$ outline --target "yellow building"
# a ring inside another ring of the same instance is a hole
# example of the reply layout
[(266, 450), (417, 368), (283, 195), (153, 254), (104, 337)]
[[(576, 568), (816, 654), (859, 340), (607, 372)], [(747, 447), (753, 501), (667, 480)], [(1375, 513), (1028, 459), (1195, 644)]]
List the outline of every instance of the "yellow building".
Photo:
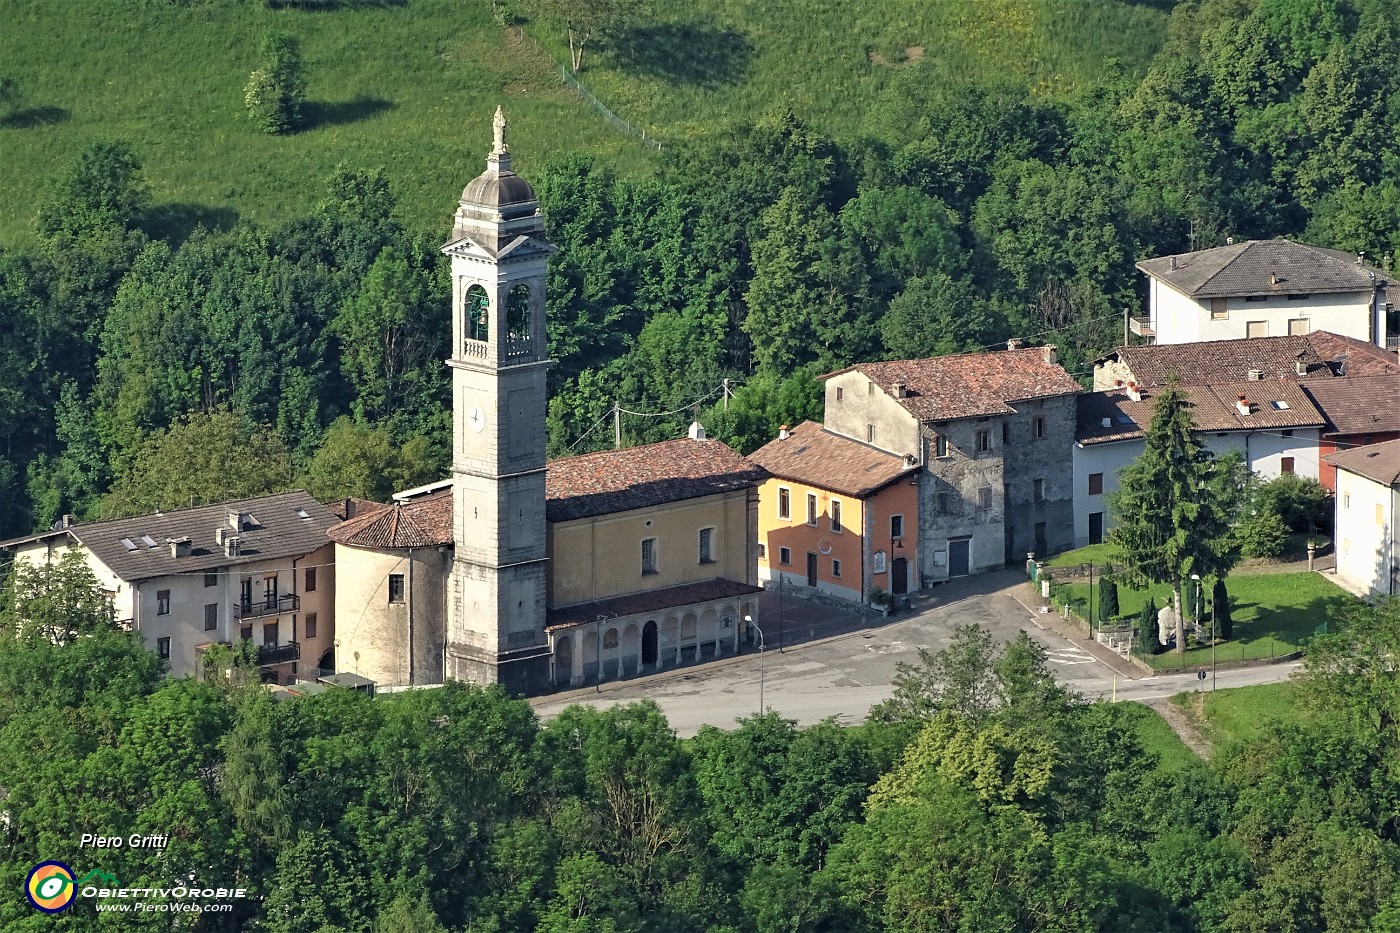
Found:
[(737, 653), (746, 636), (744, 618), (757, 616), (757, 584), (753, 544), (757, 537), (758, 485), (767, 474), (720, 441), (706, 440), (695, 425), (689, 438), (550, 461), (546, 479), (549, 559), (547, 629), (550, 640), (553, 684), (562, 687), (618, 678)]
[(749, 456), (772, 475), (759, 489), (757, 574), (765, 586), (780, 585), (803, 587), (854, 602), (866, 602), (876, 590), (899, 595), (918, 588), (918, 464), (824, 429), (821, 424), (808, 421), (782, 435)]

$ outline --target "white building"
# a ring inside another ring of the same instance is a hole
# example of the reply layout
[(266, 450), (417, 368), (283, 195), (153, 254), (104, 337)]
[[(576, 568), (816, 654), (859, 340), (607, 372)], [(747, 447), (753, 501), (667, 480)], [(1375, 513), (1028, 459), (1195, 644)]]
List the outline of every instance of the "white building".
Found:
[(1373, 595), (1388, 596), (1396, 593), (1397, 560), (1397, 506), (1400, 502), (1400, 439), (1331, 454), (1324, 459), (1338, 470), (1335, 503), (1335, 540), (1338, 576), (1352, 585)]
[(1393, 305), (1387, 301), (1387, 288), (1395, 283), (1388, 275), (1363, 263), (1362, 257), (1339, 251), (1279, 239), (1247, 242), (1139, 262), (1136, 267), (1149, 277), (1149, 320), (1134, 322), (1134, 331), (1164, 345), (1251, 337), (1302, 336), (1319, 329), (1389, 347), (1397, 331)]
[[(1315, 479), (1319, 477), (1319, 439), (1326, 420), (1296, 382), (1283, 380), (1261, 380), (1209, 386), (1186, 386), (1181, 389), (1192, 406), (1192, 420), (1206, 448), (1218, 456), (1238, 450), (1251, 470), (1267, 480), (1289, 472)], [(1079, 396), (1077, 428), (1073, 450), (1075, 542), (1077, 546), (1102, 542), (1111, 525), (1107, 496), (1118, 488), (1118, 472), (1144, 452), (1144, 432), (1150, 423), (1159, 388), (1086, 393)]]
[(2, 543), (15, 555), (16, 564), (43, 565), (77, 548), (113, 603), (119, 623), (140, 633), (148, 647), (168, 661), (173, 676), (196, 674), (201, 653), (214, 644), (251, 640), (258, 646), (258, 661), (266, 681), (289, 684), (299, 675), (332, 665), (334, 638), (334, 551), (326, 533), (337, 518), (304, 490), (220, 504), (94, 523), (74, 524)]

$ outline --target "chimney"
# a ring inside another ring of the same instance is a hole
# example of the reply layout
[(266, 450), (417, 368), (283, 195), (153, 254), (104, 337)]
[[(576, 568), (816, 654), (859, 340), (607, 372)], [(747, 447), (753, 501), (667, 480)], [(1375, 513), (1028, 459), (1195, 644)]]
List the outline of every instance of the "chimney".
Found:
[(236, 510), (232, 509), (227, 509), (226, 514), (227, 522), (230, 528), (237, 532), (243, 530), (242, 519), (242, 514)]
[(689, 438), (693, 440), (707, 440), (707, 435), (705, 429), (698, 421), (694, 421), (690, 426), (688, 432)]
[(1248, 371), (1248, 381), (1260, 381), (1263, 377), (1263, 373), (1261, 369), (1253, 368)]
[(170, 546), (172, 558), (176, 559), (190, 556), (192, 547), (191, 540), (188, 536), (184, 536), (177, 538), (170, 538), (166, 540)]
[(906, 385), (901, 382), (897, 382), (892, 385), (892, 393), (895, 398), (905, 398), (907, 395)]
[(1022, 338), (1016, 337), (1012, 337), (1007, 340), (1007, 350), (1016, 350), (1021, 348), (1023, 342)]
[(1235, 407), (1241, 415), (1248, 416), (1251, 412), (1251, 405), (1246, 396), (1242, 394), (1239, 396)]
[(221, 546), (225, 543), (226, 536), (227, 538), (229, 531), (225, 526), (218, 526), (215, 531), (215, 543)]
[(1057, 354), (1056, 347), (1052, 345), (1042, 346), (1044, 361), (1049, 365), (1055, 365), (1057, 362)]
[(790, 436), (788, 425), (785, 424), (780, 427), (778, 438), (780, 440), (787, 440)]
[(1106, 429), (1112, 427), (1112, 419), (1108, 417), (1101, 418), (1101, 426)]
[(1174, 272), (1178, 270), (1178, 257), (1174, 255), (1170, 257), (1170, 270)]
[(1308, 371), (1308, 365), (1303, 359), (1297, 359), (1295, 362), (1295, 374), (1300, 377), (1306, 376)]
[(236, 557), (241, 555), (241, 537), (237, 535), (226, 535), (223, 542), (225, 555), (228, 557)]
[(69, 528), (74, 526), (73, 514), (64, 514), (61, 518), (61, 528)]
[(1234, 241), (1233, 236), (1226, 236), (1226, 245), (1233, 245)]
[(1270, 274), (1270, 285), (1276, 286), (1280, 284), (1280, 280), (1276, 272)]
[(1124, 384), (1123, 379), (1115, 379), (1115, 388), (1122, 388)]
[(1356, 259), (1356, 266), (1363, 266), (1364, 255), (1366, 254), (1362, 251), (1358, 253)]
[(1134, 382), (1129, 382), (1127, 392), (1129, 398), (1133, 401), (1139, 402), (1143, 400), (1143, 394), (1139, 386)]

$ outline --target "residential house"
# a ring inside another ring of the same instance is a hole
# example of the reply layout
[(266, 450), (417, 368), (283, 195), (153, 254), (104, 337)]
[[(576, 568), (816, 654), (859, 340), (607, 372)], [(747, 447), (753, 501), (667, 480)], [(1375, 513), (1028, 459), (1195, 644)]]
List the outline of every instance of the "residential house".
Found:
[(257, 658), (264, 680), (287, 684), (306, 672), (331, 667), (334, 655), (335, 553), (325, 534), (336, 521), (331, 511), (303, 490), (218, 504), (107, 521), (64, 525), (51, 531), (7, 541), (0, 545), (13, 552), (17, 564), (42, 564), (76, 548), (112, 600), (120, 623), (139, 632), (148, 646), (168, 661), (173, 676), (201, 673), (200, 657), (210, 646), (248, 640), (258, 646)]
[(1343, 451), (1326, 456), (1326, 460), (1336, 471), (1335, 523), (1334, 540), (1338, 576), (1354, 587), (1375, 596), (1389, 596), (1397, 593), (1397, 578), (1400, 574), (1400, 550), (1397, 546), (1397, 508), (1400, 504), (1400, 439)]
[(862, 363), (825, 375), (825, 430), (920, 464), (918, 586), (1022, 562), (1027, 553), (1053, 553), (1073, 545), (1073, 473), (1067, 452), (1073, 441), (1078, 384), (1057, 362), (1053, 346), (910, 360)]
[(1140, 261), (1137, 266), (1149, 279), (1149, 318), (1131, 322), (1133, 331), (1164, 345), (1244, 338), (1305, 335), (1321, 329), (1384, 347), (1393, 347), (1398, 325), (1388, 290), (1395, 285), (1390, 276), (1364, 263), (1362, 256), (1281, 239), (1247, 241), (1194, 252)]
[[(1192, 422), (1205, 447), (1217, 455), (1237, 450), (1251, 470), (1266, 478), (1291, 473), (1318, 478), (1318, 441), (1326, 420), (1297, 380), (1267, 379), (1217, 385), (1188, 385), (1180, 387), (1191, 406)], [(1106, 498), (1118, 488), (1118, 472), (1143, 453), (1145, 429), (1149, 426), (1160, 389), (1135, 387), (1082, 394), (1078, 400), (1078, 421), (1073, 448), (1074, 535), (1077, 545), (1101, 543), (1111, 524)]]
[(1372, 445), (1400, 438), (1400, 366), (1390, 374), (1304, 382), (1303, 389), (1326, 419), (1319, 442), (1320, 465), (1318, 479), (1329, 491), (1336, 492), (1336, 468), (1327, 458), (1334, 452)]
[(806, 421), (790, 431), (785, 428), (778, 437), (749, 456), (770, 474), (759, 490), (757, 577), (766, 588), (777, 583), (801, 586), (858, 603), (868, 600), (875, 589), (898, 595), (918, 588), (918, 491), (920, 467), (916, 456), (899, 456), (825, 429), (820, 423)]

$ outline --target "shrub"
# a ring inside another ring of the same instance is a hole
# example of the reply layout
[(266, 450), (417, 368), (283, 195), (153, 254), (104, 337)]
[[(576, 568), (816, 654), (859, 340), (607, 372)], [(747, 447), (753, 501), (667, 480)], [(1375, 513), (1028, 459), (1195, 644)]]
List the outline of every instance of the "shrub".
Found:
[(1254, 510), (1235, 528), (1235, 535), (1239, 543), (1242, 555), (1247, 558), (1274, 558), (1282, 554), (1286, 546), (1289, 533), (1289, 529), (1277, 512), (1270, 507)]
[(1255, 511), (1273, 511), (1293, 533), (1310, 533), (1329, 528), (1331, 515), (1327, 490), (1318, 481), (1295, 474), (1282, 474), (1276, 478), (1260, 484), (1254, 490), (1251, 503)]
[(245, 90), (245, 102), (251, 119), (262, 130), (270, 134), (286, 133), (296, 128), (300, 123), (302, 105), (305, 98), (305, 80), (298, 41), (293, 36), (273, 35), (264, 40), (261, 49), (263, 64), (251, 74)]
[(1139, 613), (1138, 617), (1139, 639), (1139, 652), (1150, 654), (1158, 654), (1165, 650), (1165, 646), (1161, 645), (1157, 637), (1157, 619), (1158, 609), (1153, 598), (1149, 598)]
[(1230, 598), (1223, 578), (1217, 578), (1213, 586), (1212, 593), (1212, 603), (1217, 636), (1222, 639), (1228, 640), (1232, 637), (1233, 623), (1230, 604)]
[(1114, 619), (1120, 612), (1117, 585), (1111, 575), (1105, 574), (1099, 578), (1098, 588), (1099, 608), (1098, 618), (1101, 623)]

